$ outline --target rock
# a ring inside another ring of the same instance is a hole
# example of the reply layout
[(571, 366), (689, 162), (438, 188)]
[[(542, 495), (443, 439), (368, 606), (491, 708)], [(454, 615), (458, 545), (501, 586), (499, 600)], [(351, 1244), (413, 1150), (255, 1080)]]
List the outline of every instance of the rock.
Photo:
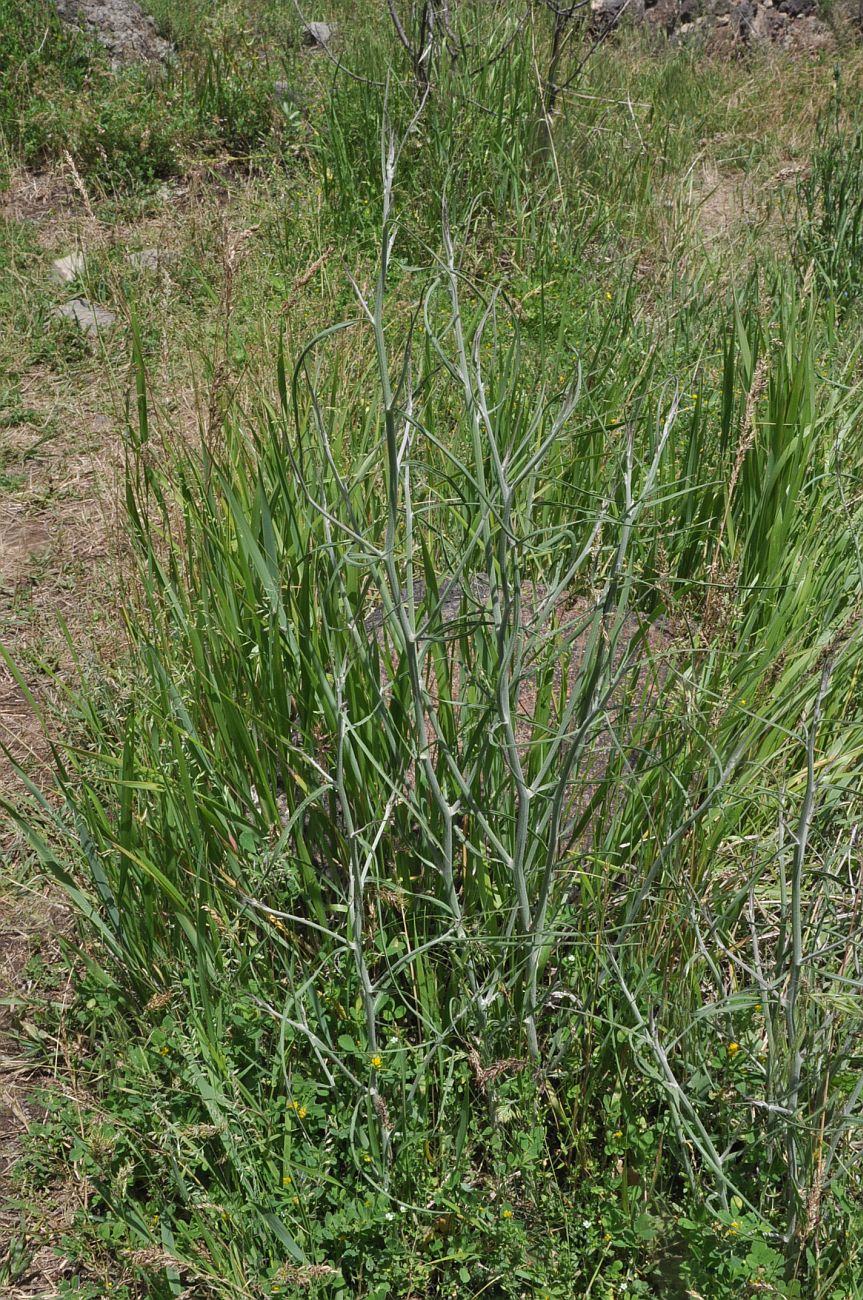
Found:
[(768, 9), (760, 5), (756, 11), (751, 27), (751, 39), (760, 45), (782, 44), (784, 35), (790, 23), (789, 17), (775, 9)]
[(329, 45), (336, 34), (337, 30), (336, 26), (323, 22), (309, 22), (304, 25), (302, 37), (303, 44), (309, 47), (325, 48)]
[(157, 34), (154, 21), (150, 15), (146, 14), (136, 0), (55, 0), (57, 10), (62, 22), (94, 35), (106, 49), (115, 67), (132, 62), (163, 63), (171, 52), (171, 45)]
[(835, 44), (835, 36), (827, 24), (814, 15), (804, 16), (789, 21), (784, 43), (784, 48), (797, 53), (810, 55), (831, 49)]
[(673, 32), (678, 23), (678, 15), (677, 0), (657, 0), (657, 3), (647, 10), (646, 17), (650, 24), (669, 35)]
[(683, 3), (679, 4), (678, 9), (678, 23), (681, 27), (687, 25), (691, 25), (697, 21), (700, 15), (700, 6), (696, 3), (691, 3), (690, 0), (683, 0)]
[(106, 309), (93, 305), (83, 298), (77, 297), (55, 308), (55, 315), (74, 322), (82, 331), (90, 337), (94, 337), (107, 330), (116, 322), (115, 314)]
[(85, 258), (83, 252), (75, 252), (55, 260), (52, 265), (52, 277), (62, 283), (70, 283), (85, 273)]
[(155, 248), (149, 248), (127, 253), (125, 259), (128, 264), (141, 271), (157, 272), (164, 269), (170, 261), (174, 260), (174, 255), (166, 250)]
[(743, 0), (735, 9), (732, 16), (734, 27), (745, 40), (751, 32), (756, 14), (755, 5), (749, 0)]
[(619, 24), (644, 21), (656, 30), (664, 33), (672, 43), (697, 40), (712, 57), (731, 58), (740, 56), (742, 47), (748, 45), (809, 52), (819, 51), (836, 43), (831, 30), (816, 14), (818, 0), (628, 0), (590, 0), (590, 25), (595, 36), (606, 34)]
[(591, 0), (591, 13), (594, 26), (602, 28), (615, 25), (620, 22), (638, 22), (644, 19), (645, 13), (645, 5), (644, 0)]

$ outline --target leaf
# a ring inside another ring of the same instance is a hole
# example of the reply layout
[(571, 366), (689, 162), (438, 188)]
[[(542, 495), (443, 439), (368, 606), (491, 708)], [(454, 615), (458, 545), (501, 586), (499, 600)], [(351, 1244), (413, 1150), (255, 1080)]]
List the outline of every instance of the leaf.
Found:
[(301, 1264), (305, 1263), (305, 1256), (296, 1241), (278, 1217), (272, 1213), (265, 1213), (262, 1217), (294, 1260)]

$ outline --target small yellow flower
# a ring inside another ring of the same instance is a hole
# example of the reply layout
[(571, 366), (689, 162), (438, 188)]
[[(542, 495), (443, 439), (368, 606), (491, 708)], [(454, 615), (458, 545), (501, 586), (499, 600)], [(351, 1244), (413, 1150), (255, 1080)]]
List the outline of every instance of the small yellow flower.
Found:
[(761, 1012), (763, 1008), (761, 1003), (756, 1003), (754, 1007), (754, 1011), (757, 1013)]
[(613, 296), (611, 292), (607, 290), (606, 295), (607, 300), (612, 300)]
[(376, 1054), (372, 1056), (370, 1061), (372, 1068), (376, 1069), (376, 1070), (380, 1069), (383, 1063), (381, 1056)]
[(611, 1242), (613, 1239), (612, 1233), (607, 1231), (604, 1235), (604, 1241), (607, 1243)]
[(691, 397), (693, 401), (698, 401), (699, 399), (699, 395), (697, 392), (691, 394)]
[(299, 1197), (295, 1195), (295, 1196), (292, 1197), (292, 1204), (295, 1205), (299, 1205)]
[(507, 1219), (511, 1219), (513, 1214), (512, 1210), (507, 1208), (502, 1211), (502, 1218)]
[(300, 1119), (304, 1119), (307, 1115), (307, 1111), (305, 1107), (301, 1106), (298, 1109), (297, 1113)]
[(729, 1055), (734, 1056), (737, 1054), (740, 1049), (740, 1044), (733, 1041), (729, 1042), (727, 1050), (728, 1050)]
[(367, 1153), (363, 1156), (364, 1162), (368, 1164), (372, 1162), (372, 1156)]
[(614, 1138), (617, 1139), (622, 1138), (623, 1134), (622, 1130), (619, 1129), (614, 1132)]
[(165, 1056), (169, 1053), (169, 1049), (166, 1045), (160, 1048), (160, 1055)]
[(733, 1220), (729, 1226), (728, 1231), (729, 1234), (734, 1235), (738, 1232), (739, 1228), (739, 1223), (737, 1220)]
[(288, 1187), (292, 1182), (292, 1177), (289, 1175), (285, 1175), (282, 1180), (283, 1186)]

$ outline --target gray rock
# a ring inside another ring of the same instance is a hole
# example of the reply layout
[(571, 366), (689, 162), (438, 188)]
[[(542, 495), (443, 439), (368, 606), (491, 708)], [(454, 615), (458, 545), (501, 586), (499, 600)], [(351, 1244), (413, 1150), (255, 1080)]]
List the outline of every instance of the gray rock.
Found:
[(162, 271), (175, 256), (166, 250), (155, 248), (150, 248), (126, 253), (125, 258), (127, 263), (138, 270), (154, 272)]
[(337, 31), (336, 26), (323, 22), (310, 22), (304, 25), (302, 37), (305, 46), (323, 48), (327, 46), (335, 36)]
[(74, 252), (54, 261), (52, 267), (52, 277), (62, 283), (71, 283), (85, 272), (85, 258), (82, 252)]
[(619, 22), (639, 22), (645, 17), (645, 0), (591, 0), (591, 15), (594, 26), (605, 27), (615, 25)]
[(751, 30), (751, 36), (754, 41), (763, 45), (782, 43), (783, 37), (791, 23), (789, 16), (775, 9), (768, 9), (762, 6), (757, 9)]
[(112, 327), (116, 320), (116, 315), (108, 310), (91, 304), (86, 299), (78, 297), (55, 308), (55, 315), (74, 322), (84, 333), (91, 337), (96, 336)]
[(106, 49), (115, 67), (132, 62), (141, 61), (156, 64), (165, 61), (171, 52), (170, 44), (157, 34), (154, 21), (135, 0), (55, 0), (57, 10), (62, 21), (96, 37)]
[(756, 15), (755, 5), (750, 0), (744, 0), (737, 7), (733, 14), (733, 23), (736, 28), (742, 37), (746, 38), (751, 33)]

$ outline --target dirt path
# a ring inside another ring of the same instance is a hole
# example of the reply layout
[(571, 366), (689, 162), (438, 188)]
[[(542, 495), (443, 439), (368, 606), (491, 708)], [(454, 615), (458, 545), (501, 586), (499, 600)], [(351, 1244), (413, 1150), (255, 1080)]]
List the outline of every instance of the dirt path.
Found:
[[(68, 675), (71, 656), (60, 626), (65, 622), (85, 657), (93, 635), (110, 624), (111, 556), (118, 442), (116, 422), (97, 349), (71, 370), (59, 372), (44, 364), (27, 366), (16, 378), (14, 389), (7, 390), (0, 425), (0, 641), (40, 703), (51, 700), (51, 672)], [(59, 895), (32, 874), (32, 864), (10, 818), (0, 812), (0, 1291), (5, 1296), (55, 1296), (58, 1282), (68, 1267), (56, 1247), (74, 1209), (74, 1189), (44, 1188), (36, 1214), (17, 1205), (13, 1172), (27, 1128), (41, 1117), (38, 1090), (63, 1074), (60, 1056), (30, 1020), (31, 1003), (57, 980), (51, 998), (65, 997), (60, 941), (72, 923)], [(15, 769), (18, 764), (39, 787), (50, 789), (50, 748), (38, 719), (9, 665), (0, 659), (0, 742), (0, 794), (14, 804), (26, 794)], [(47, 250), (67, 233), (76, 208), (74, 194), (54, 180), (57, 202), (40, 204), (26, 218)], [(14, 185), (2, 216), (21, 225), (22, 215), (8, 207), (17, 194)], [(33, 1063), (55, 1055), (53, 1073)]]

